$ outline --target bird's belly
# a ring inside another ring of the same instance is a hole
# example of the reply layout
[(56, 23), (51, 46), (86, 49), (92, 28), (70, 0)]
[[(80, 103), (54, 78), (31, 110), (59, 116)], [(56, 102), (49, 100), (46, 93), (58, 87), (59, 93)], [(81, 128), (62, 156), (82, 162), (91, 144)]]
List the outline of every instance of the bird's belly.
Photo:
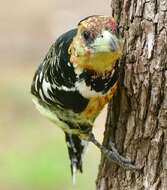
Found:
[[(33, 99), (33, 101), (36, 107), (39, 112), (50, 120), (54, 122), (58, 127), (62, 128), (65, 132), (75, 134), (79, 134), (81, 133), (81, 129), (77, 127), (78, 123), (80, 125), (93, 126), (92, 123), (94, 120), (98, 115), (105, 105), (106, 104), (108, 103), (114, 94), (117, 88), (117, 81), (113, 86), (105, 95), (97, 96), (90, 97), (87, 105), (83, 111), (78, 113), (75, 113), (73, 110), (69, 109), (59, 109), (58, 107), (54, 107), (50, 108), (49, 106), (46, 106), (44, 102), (42, 104), (40, 100), (34, 96)], [(72, 129), (69, 127), (68, 122), (73, 123), (76, 127)], [(80, 106), (79, 103), (78, 106)]]
[[(91, 125), (92, 127), (92, 121), (89, 120), (82, 116), (81, 115), (80, 113), (76, 113), (71, 110), (64, 110), (56, 108), (49, 108), (49, 106), (47, 106), (39, 101), (39, 99), (35, 97), (32, 98), (34, 99), (32, 99), (38, 111), (44, 116), (56, 124), (56, 126), (57, 126), (63, 129), (63, 131), (68, 132), (66, 133), (76, 134), (80, 134), (85, 131), (87, 131), (87, 127), (86, 126), (90, 127)], [(81, 125), (85, 126), (85, 130), (83, 127), (81, 130), (80, 125), (83, 126)], [(71, 125), (68, 124), (71, 123)]]
[(34, 96), (32, 100), (35, 105), (37, 109), (42, 115), (46, 117), (50, 120), (54, 122), (54, 123), (62, 128), (65, 128), (66, 127), (64, 123), (64, 122), (61, 121), (54, 112), (52, 112), (49, 108), (45, 107), (39, 103), (38, 99), (35, 97)]

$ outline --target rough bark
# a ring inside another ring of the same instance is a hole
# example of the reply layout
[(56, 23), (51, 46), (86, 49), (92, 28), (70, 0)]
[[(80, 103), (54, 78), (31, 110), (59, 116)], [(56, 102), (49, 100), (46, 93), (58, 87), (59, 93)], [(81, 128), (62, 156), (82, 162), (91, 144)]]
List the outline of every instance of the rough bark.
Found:
[(97, 182), (97, 190), (167, 190), (167, 0), (112, 0), (111, 5), (113, 15), (117, 20), (121, 34), (124, 40), (124, 55), (121, 61), (123, 67), (120, 79), (119, 88), (108, 108), (108, 113), (104, 138), (104, 146), (110, 147), (110, 141), (114, 142), (120, 153), (126, 157), (134, 161), (136, 165), (141, 167), (141, 173), (129, 171), (127, 171), (110, 162), (102, 156)]

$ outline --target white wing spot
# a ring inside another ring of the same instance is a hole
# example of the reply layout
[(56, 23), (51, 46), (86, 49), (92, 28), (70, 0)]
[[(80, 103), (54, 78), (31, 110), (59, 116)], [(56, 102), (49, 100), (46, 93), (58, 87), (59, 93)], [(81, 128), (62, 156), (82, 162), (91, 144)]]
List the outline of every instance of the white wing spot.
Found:
[(52, 100), (52, 99), (48, 93), (48, 90), (52, 91), (51, 88), (51, 86), (49, 82), (48, 82), (44, 79), (42, 83), (42, 86), (44, 94), (48, 99)]
[(37, 87), (38, 81), (39, 76), (37, 75), (36, 74), (35, 85), (35, 90), (38, 91)]
[(91, 89), (91, 87), (86, 85), (85, 81), (77, 81), (75, 84), (76, 88), (80, 93), (83, 97), (88, 98), (96, 96), (102, 96), (102, 93), (100, 92), (96, 92), (95, 90)]

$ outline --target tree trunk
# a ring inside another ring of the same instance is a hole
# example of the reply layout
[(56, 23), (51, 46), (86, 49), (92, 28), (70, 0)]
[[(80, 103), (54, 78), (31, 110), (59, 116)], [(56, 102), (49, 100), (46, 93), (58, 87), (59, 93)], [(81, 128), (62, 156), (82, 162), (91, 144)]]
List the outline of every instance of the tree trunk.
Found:
[(120, 63), (123, 67), (120, 78), (119, 88), (108, 108), (108, 113), (104, 138), (104, 145), (109, 148), (112, 140), (120, 153), (124, 156), (134, 161), (136, 165), (142, 168), (141, 172), (127, 171), (112, 163), (102, 156), (97, 182), (97, 190), (167, 190), (167, 0), (112, 0), (111, 4), (112, 10), (112, 14), (117, 20), (121, 34), (124, 40), (124, 54)]

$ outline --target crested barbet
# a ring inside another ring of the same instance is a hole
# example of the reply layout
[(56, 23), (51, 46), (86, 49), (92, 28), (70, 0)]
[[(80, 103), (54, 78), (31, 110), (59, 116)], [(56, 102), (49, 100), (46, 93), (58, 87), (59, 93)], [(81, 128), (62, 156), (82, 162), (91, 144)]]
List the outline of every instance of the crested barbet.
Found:
[(44, 60), (37, 70), (34, 76), (31, 88), (31, 92), (33, 96), (33, 101), (40, 113), (47, 117), (64, 131), (71, 165), (71, 170), (73, 177), (78, 169), (82, 173), (82, 163), (83, 153), (89, 141), (95, 144), (108, 159), (127, 169), (135, 169), (136, 167), (128, 160), (119, 154), (117, 150), (113, 147), (109, 150), (98, 142), (95, 138), (92, 132), (93, 123), (105, 105), (107, 103), (111, 100), (117, 88), (119, 72), (118, 60), (122, 54), (122, 42), (117, 32), (117, 25), (113, 17), (109, 16), (101, 16), (97, 15), (88, 17), (78, 23), (77, 29), (73, 29), (61, 35), (51, 47)]

